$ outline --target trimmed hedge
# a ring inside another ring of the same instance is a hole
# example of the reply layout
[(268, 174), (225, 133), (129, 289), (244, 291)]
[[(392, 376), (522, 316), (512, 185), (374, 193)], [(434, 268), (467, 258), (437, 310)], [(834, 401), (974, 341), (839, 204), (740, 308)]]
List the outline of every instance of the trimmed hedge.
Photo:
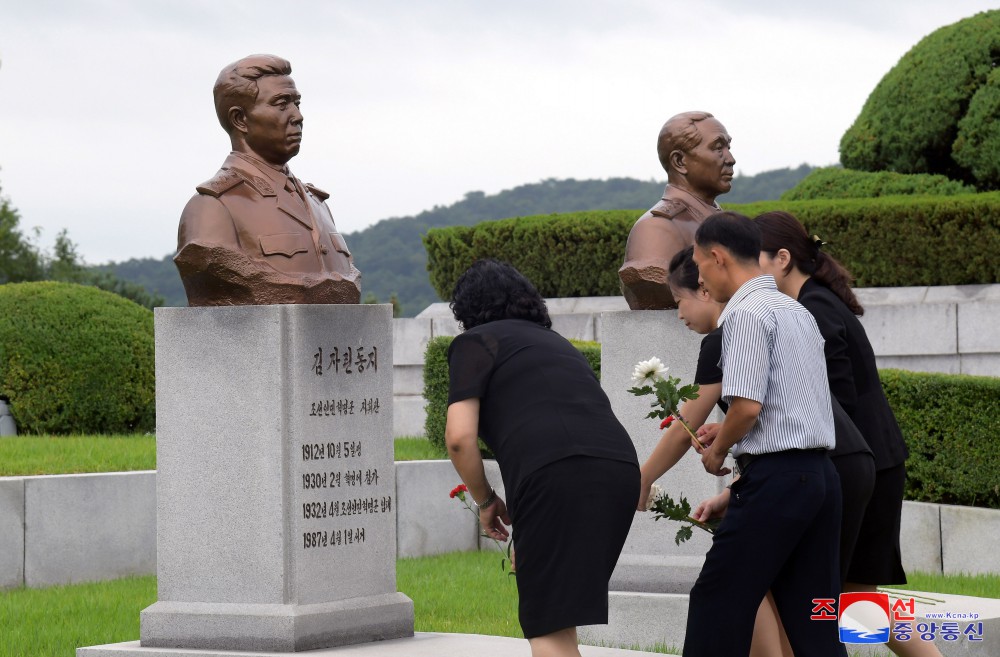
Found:
[(871, 198), (895, 195), (912, 195), (945, 196), (977, 193), (975, 188), (950, 179), (942, 175), (920, 174), (904, 174), (888, 171), (873, 172), (852, 170), (834, 166), (815, 169), (794, 187), (782, 194), (781, 201), (801, 200), (859, 198)]
[[(445, 452), (445, 429), (448, 403), (449, 371), (447, 357), (448, 349), (454, 337), (442, 336), (431, 340), (426, 348), (423, 374), (424, 380), (424, 395), (426, 402), (425, 436), (435, 446)], [(601, 348), (598, 343), (572, 340), (570, 342), (585, 356), (595, 373), (600, 379)], [(480, 440), (480, 448), (485, 457), (493, 457), (488, 448)]]
[(962, 375), (929, 374), (895, 370), (881, 370), (880, 375), (882, 383), (910, 450), (910, 457), (907, 463), (906, 499), (919, 501), (966, 505), (1000, 509), (1000, 417), (1000, 378)]
[(478, 258), (490, 257), (510, 262), (532, 281), (542, 296), (546, 298), (620, 295), (617, 271), (621, 267), (628, 231), (644, 210), (615, 210), (530, 216), (481, 223), (474, 226), (460, 226), (431, 229), (423, 238), (428, 257), (427, 267), (432, 285), (442, 299), (448, 299), (459, 276)]
[(918, 42), (882, 79), (869, 96), (856, 120), (843, 136), (840, 143), (841, 163), (846, 167), (859, 170), (942, 174), (953, 179), (975, 182), (980, 189), (1000, 189), (1000, 166), (995, 155), (1000, 147), (1000, 128), (995, 120), (1000, 103), (1000, 76), (996, 69), (1000, 47), (1000, 10), (990, 10), (938, 29)]
[[(786, 210), (800, 219), (811, 233), (818, 234), (830, 244), (828, 251), (847, 266), (861, 287), (980, 284), (1000, 282), (1000, 211), (1000, 192), (951, 196), (793, 201), (774, 201), (724, 206), (752, 217), (769, 210)], [(492, 257), (508, 261), (526, 275), (544, 297), (615, 296), (620, 294), (617, 271), (621, 266), (629, 230), (642, 211), (625, 210), (575, 213), (507, 219), (472, 226), (431, 229), (424, 238), (431, 282), (442, 299), (449, 298), (458, 277), (478, 258)]]
[(131, 301), (96, 288), (68, 283), (33, 282), (0, 285), (0, 394), (9, 398), (12, 413), (21, 433), (34, 434), (98, 434), (149, 431), (155, 429), (155, 391), (153, 313)]

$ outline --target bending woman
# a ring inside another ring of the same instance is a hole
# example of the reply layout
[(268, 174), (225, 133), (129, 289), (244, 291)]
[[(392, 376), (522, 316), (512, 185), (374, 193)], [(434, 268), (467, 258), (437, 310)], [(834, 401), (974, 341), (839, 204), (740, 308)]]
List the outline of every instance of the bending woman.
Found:
[[(626, 431), (614, 415), (608, 399), (583, 354), (552, 329), (545, 303), (532, 284), (511, 265), (493, 260), (479, 260), (458, 279), (450, 306), (464, 329), (449, 348), (450, 385), (445, 436), (450, 458), (478, 507), (481, 526), (488, 537), (506, 541), (511, 524), (516, 551), (520, 625), (535, 657), (578, 657), (576, 626), (608, 623), (608, 583), (627, 536), (639, 495), (640, 476), (635, 449)], [(476, 437), (481, 437), (496, 456), (507, 495), (506, 502), (498, 496), (487, 480)]]
[[(826, 362), (832, 395), (857, 427), (874, 455), (875, 478), (873, 491), (855, 528), (848, 527), (846, 519), (843, 531), (855, 531), (856, 541), (842, 577), (845, 591), (875, 591), (878, 585), (903, 584), (907, 581), (902, 565), (899, 539), (907, 447), (881, 385), (873, 349), (858, 318), (865, 311), (850, 288), (851, 276), (841, 264), (821, 250), (822, 242), (809, 234), (794, 216), (784, 212), (768, 212), (754, 219), (762, 233), (761, 268), (775, 277), (779, 290), (799, 301), (813, 316), (825, 341)], [(941, 655), (932, 642), (897, 642), (893, 637), (887, 645), (895, 654), (908, 657)], [(847, 507), (847, 497), (855, 483), (841, 475)]]

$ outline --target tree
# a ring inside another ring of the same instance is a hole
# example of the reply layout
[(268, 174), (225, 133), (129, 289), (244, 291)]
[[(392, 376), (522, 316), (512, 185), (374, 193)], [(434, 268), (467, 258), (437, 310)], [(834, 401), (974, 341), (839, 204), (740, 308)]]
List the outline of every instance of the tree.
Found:
[(19, 228), (20, 215), (7, 198), (0, 196), (0, 283), (33, 281), (42, 279), (44, 271), (40, 252), (30, 239), (26, 238)]
[[(83, 284), (99, 288), (119, 295), (150, 309), (164, 305), (165, 301), (161, 295), (148, 293), (142, 286), (120, 279), (111, 272), (89, 269), (78, 254), (77, 245), (69, 238), (67, 230), (63, 229), (56, 237), (51, 255), (41, 250), (19, 230), (20, 217), (7, 198), (0, 196), (0, 284), (46, 280)], [(35, 237), (39, 234), (36, 228)]]
[(996, 70), (1000, 60), (1000, 10), (990, 10), (938, 29), (917, 43), (883, 78), (871, 93), (854, 124), (845, 133), (840, 144), (841, 162), (846, 169), (942, 174), (952, 179), (975, 184), (981, 189), (1000, 189), (1000, 167), (995, 156), (1000, 143), (1000, 131), (995, 120), (1000, 104), (1000, 75)]

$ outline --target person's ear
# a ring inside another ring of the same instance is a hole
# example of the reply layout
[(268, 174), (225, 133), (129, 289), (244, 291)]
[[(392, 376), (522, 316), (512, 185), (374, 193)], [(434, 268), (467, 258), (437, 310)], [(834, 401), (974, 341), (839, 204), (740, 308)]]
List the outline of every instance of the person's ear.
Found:
[(229, 108), (227, 115), (232, 128), (242, 133), (246, 134), (248, 130), (245, 110), (242, 107), (234, 106)]
[(670, 153), (668, 160), (672, 168), (678, 172), (686, 175), (687, 171), (685, 156), (687, 155), (682, 151), (677, 148)]
[(787, 269), (790, 265), (792, 261), (791, 254), (787, 249), (781, 248), (776, 252), (775, 258), (780, 266), (783, 270)]

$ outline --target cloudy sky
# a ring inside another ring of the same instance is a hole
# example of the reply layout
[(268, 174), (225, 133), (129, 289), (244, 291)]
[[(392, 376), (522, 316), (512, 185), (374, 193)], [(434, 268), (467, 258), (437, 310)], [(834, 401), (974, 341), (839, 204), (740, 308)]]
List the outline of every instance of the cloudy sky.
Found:
[(354, 232), (376, 221), (455, 202), (471, 189), (491, 193), (547, 178), (665, 178), (655, 158), (655, 138), (662, 121), (678, 112), (703, 108), (719, 117), (733, 136), (737, 170), (747, 175), (780, 167), (837, 162), (839, 138), (856, 117), (871, 89), (912, 45), (937, 28), (996, 5), (986, 0), (842, 0), (838, 2), (695, 0), (307, 0), (292, 2), (173, 0), (6, 0), (0, 12), (0, 188), (20, 211), (24, 228), (41, 227), (44, 246), (64, 227), (89, 263), (168, 254), (175, 249), (178, 215), (197, 184), (213, 176), (230, 148), (213, 112), (211, 88), (221, 67), (248, 54), (267, 51), (291, 60), (305, 118), (303, 147), (290, 166), (298, 176), (332, 193), (331, 206), (341, 231)]

